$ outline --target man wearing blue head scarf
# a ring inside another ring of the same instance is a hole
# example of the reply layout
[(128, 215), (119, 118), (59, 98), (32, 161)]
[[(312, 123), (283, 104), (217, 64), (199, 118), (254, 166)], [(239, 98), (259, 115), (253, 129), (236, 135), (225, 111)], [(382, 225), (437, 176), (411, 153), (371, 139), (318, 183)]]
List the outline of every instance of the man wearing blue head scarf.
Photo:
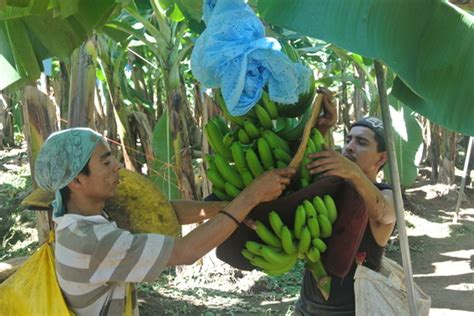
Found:
[(54, 219), (56, 223), (55, 264), (58, 281), (69, 307), (78, 315), (109, 315), (138, 314), (137, 300), (131, 283), (156, 280), (166, 266), (191, 264), (224, 241), (239, 225), (257, 204), (275, 199), (282, 193), (294, 173), (293, 169), (276, 169), (268, 172), (259, 177), (236, 198), (228, 204), (218, 202), (205, 204), (205, 209), (200, 202), (189, 202), (187, 210), (176, 209), (178, 219), (185, 219), (187, 223), (199, 222), (207, 218), (213, 217), (181, 239), (157, 234), (133, 234), (116, 226), (103, 211), (106, 200), (114, 196), (118, 184), (120, 164), (112, 155), (108, 144), (101, 135), (88, 128), (72, 128), (52, 134), (45, 142), (38, 156), (35, 166), (35, 177), (39, 186), (46, 190), (55, 191), (54, 212)]
[[(393, 231), (396, 220), (391, 187), (384, 183), (377, 183), (376, 179), (379, 172), (388, 159), (386, 149), (384, 135), (384, 127), (382, 121), (375, 117), (367, 117), (359, 120), (352, 125), (346, 138), (342, 153), (330, 150), (307, 155), (312, 161), (307, 166), (311, 174), (319, 174), (323, 176), (338, 176), (350, 182), (361, 196), (366, 206), (368, 215), (368, 224), (357, 253), (356, 260), (348, 274), (344, 279), (329, 273), (331, 280), (329, 298), (325, 297), (319, 289), (310, 271), (305, 272), (300, 298), (296, 304), (295, 315), (355, 315), (354, 277), (357, 264), (361, 264), (375, 271), (379, 271), (385, 247)], [(336, 124), (337, 115), (335, 107), (325, 106), (326, 124), (323, 134), (327, 131), (327, 126)], [(329, 93), (325, 98), (333, 99)], [(335, 104), (329, 100), (328, 105)]]

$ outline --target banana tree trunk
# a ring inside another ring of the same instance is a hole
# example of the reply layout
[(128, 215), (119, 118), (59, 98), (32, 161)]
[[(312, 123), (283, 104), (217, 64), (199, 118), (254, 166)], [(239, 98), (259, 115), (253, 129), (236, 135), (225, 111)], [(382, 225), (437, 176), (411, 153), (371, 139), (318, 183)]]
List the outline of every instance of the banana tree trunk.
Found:
[(184, 104), (179, 88), (170, 92), (169, 97), (169, 117), (170, 127), (173, 138), (173, 147), (175, 154), (175, 160), (179, 185), (183, 199), (194, 199), (194, 174), (192, 168), (192, 161), (191, 152), (188, 146), (189, 142), (187, 139), (183, 138), (184, 133), (183, 132), (184, 127), (182, 125), (183, 111), (181, 108)]
[(140, 138), (146, 160), (148, 168), (148, 173), (150, 173), (150, 169), (153, 164), (154, 159), (155, 159), (153, 151), (152, 142), (153, 131), (151, 126), (145, 113), (136, 111), (132, 113), (133, 119), (132, 123), (135, 127)]
[(440, 127), (435, 124), (430, 124), (430, 135), (431, 135), (430, 139), (429, 150), (431, 167), (432, 171), (430, 181), (431, 185), (437, 183), (439, 175), (438, 171), (440, 152), (440, 138), (439, 131)]
[(348, 133), (350, 125), (350, 116), (349, 111), (350, 107), (348, 101), (347, 83), (343, 79), (341, 86), (341, 98), (342, 104), (341, 103), (342, 112), (342, 120), (344, 124), (344, 135), (345, 137)]
[[(36, 158), (43, 143), (49, 134), (58, 130), (58, 124), (56, 114), (56, 109), (47, 95), (39, 91), (36, 87), (30, 86), (26, 86), (23, 90), (23, 115), (25, 123), (25, 134), (27, 143), (33, 189), (37, 188), (34, 175), (34, 165)], [(51, 215), (44, 212), (39, 212), (37, 219), (37, 226), (39, 242), (40, 245), (48, 240), (50, 227), (54, 227), (51, 221)]]
[(96, 73), (96, 50), (93, 41), (89, 40), (76, 49), (71, 57), (71, 77), (69, 97), (68, 127), (89, 127), (95, 130), (94, 115), (94, 100)]
[[(359, 120), (364, 114), (364, 112), (365, 108), (366, 108), (362, 90), (356, 87), (354, 87), (354, 96), (353, 100), (354, 106), (355, 121)], [(358, 67), (354, 65), (354, 71), (359, 82), (360, 82), (361, 88), (365, 86), (365, 75), (363, 71)]]
[[(149, 104), (153, 103), (152, 93), (147, 89), (148, 85), (145, 79), (145, 74), (143, 69), (141, 60), (133, 53), (129, 53), (128, 58), (129, 62), (132, 66), (131, 78), (134, 84), (134, 89), (139, 95), (141, 99), (145, 101)], [(150, 126), (154, 126), (156, 122), (156, 118), (154, 115), (153, 111), (145, 109), (141, 104), (140, 109), (147, 117)]]
[(13, 116), (11, 112), (11, 107), (10, 103), (4, 95), (0, 93), (0, 149), (3, 149), (3, 145), (13, 146), (14, 144)]
[(67, 122), (68, 108), (69, 99), (70, 81), (67, 66), (64, 62), (59, 62), (59, 68), (58, 79), (51, 82), (51, 84), (54, 94), (55, 101), (59, 109), (60, 116), (61, 118), (59, 123), (62, 130), (68, 126)]
[(438, 183), (450, 185), (454, 183), (455, 168), (456, 148), (456, 134), (443, 128), (442, 129), (441, 135), (440, 154), (440, 161), (438, 177)]

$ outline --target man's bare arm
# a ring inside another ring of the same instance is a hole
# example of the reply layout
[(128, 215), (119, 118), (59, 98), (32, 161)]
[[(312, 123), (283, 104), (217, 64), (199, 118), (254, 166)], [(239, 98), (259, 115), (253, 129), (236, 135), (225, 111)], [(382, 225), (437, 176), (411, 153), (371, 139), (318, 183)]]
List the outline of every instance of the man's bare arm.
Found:
[(221, 202), (217, 201), (197, 201), (179, 200), (175, 200), (170, 202), (171, 203), (176, 214), (180, 225), (190, 224), (200, 222), (216, 215), (218, 211), (224, 209), (229, 202), (225, 201)]
[(394, 227), (396, 220), (392, 190), (384, 190), (380, 191), (365, 175), (361, 174), (361, 176), (351, 180), (356, 189), (363, 199), (366, 205), (369, 218), (369, 222), (372, 233), (377, 243), (381, 246), (385, 246), (389, 239)]

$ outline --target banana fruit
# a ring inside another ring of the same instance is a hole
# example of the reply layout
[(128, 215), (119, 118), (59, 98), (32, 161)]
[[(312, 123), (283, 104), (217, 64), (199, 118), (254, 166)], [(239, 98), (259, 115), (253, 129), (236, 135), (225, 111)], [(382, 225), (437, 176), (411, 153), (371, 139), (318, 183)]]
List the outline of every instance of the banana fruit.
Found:
[(221, 155), (216, 153), (215, 158), (215, 162), (217, 169), (225, 180), (233, 185), (239, 189), (243, 189), (244, 188), (244, 184), (242, 179), (240, 175), (230, 166), (228, 161)]
[[(330, 289), (330, 280), (321, 262), (321, 254), (327, 251), (327, 244), (321, 239), (329, 237), (332, 233), (332, 223), (328, 214), (333, 214), (331, 218), (337, 218), (337, 212), (334, 201), (331, 196), (327, 195), (322, 198), (317, 195), (311, 200), (305, 200), (298, 205), (294, 213), (293, 230), (284, 223), (277, 212), (271, 210), (268, 215), (269, 228), (262, 221), (256, 221), (256, 232), (262, 243), (248, 240), (241, 254), (253, 265), (269, 275), (277, 276), (289, 272), (299, 258), (306, 260), (306, 266), (315, 278), (318, 286), (323, 293), (324, 297), (328, 297)], [(321, 212), (320, 208), (326, 210)]]
[(214, 122), (214, 121), (211, 120), (206, 124), (205, 129), (206, 135), (210, 145), (213, 150), (217, 153), (223, 156), (227, 159), (230, 160), (232, 159), (232, 155), (230, 149), (224, 145), (223, 140), (223, 136), (221, 132)]

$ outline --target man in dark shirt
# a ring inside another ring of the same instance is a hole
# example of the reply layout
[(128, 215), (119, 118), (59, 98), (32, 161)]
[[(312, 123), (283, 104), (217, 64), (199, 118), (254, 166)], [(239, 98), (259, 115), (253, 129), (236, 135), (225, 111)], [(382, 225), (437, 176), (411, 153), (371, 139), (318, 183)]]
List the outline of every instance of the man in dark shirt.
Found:
[[(384, 249), (394, 228), (396, 218), (393, 201), (392, 191), (389, 186), (376, 182), (377, 175), (387, 160), (387, 153), (385, 147), (383, 124), (380, 119), (373, 117), (366, 117), (353, 124), (346, 138), (342, 153), (328, 150), (319, 153), (309, 154), (310, 158), (315, 159), (307, 165), (311, 174), (322, 173), (329, 176), (338, 176), (351, 182), (364, 201), (368, 212), (368, 224), (362, 241), (358, 251), (358, 259), (366, 266), (376, 271), (379, 271), (380, 264)], [(296, 305), (295, 315), (355, 315), (354, 292), (354, 275), (356, 267), (355, 263), (346, 277), (342, 279), (331, 275), (331, 293), (327, 301), (323, 298), (310, 272), (306, 270), (301, 292), (301, 296)], [(327, 121), (334, 123), (337, 116), (335, 108), (325, 107), (326, 117), (335, 116)]]

